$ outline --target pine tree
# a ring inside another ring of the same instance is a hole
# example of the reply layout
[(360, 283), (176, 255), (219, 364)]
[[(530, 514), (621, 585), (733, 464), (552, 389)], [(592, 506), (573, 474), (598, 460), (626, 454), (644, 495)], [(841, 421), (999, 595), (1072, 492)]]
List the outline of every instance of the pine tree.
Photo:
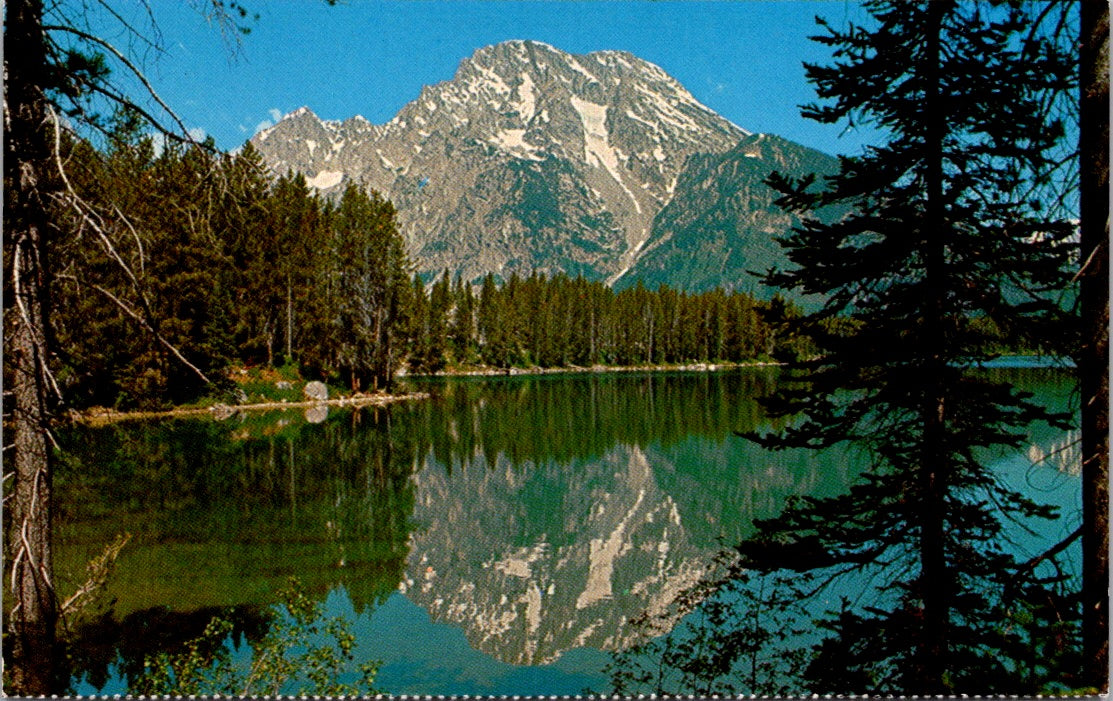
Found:
[(464, 282), (462, 278), (457, 277), (453, 291), (453, 306), (454, 310), (449, 331), (450, 341), (454, 360), (458, 363), (466, 365), (476, 362), (475, 351), (475, 299), (470, 285)]
[(507, 368), (511, 365), (509, 332), (507, 320), (505, 288), (501, 289), (497, 286), (493, 274), (489, 273), (484, 277), (480, 294), (478, 312), (478, 330), (481, 347), (481, 355), (483, 362), (497, 368)]
[[(138, 385), (123, 377), (123, 389), (137, 402), (185, 402), (207, 391), (213, 378), (220, 378), (232, 358), (231, 317), (228, 271), (230, 264), (216, 230), (224, 183), (212, 175), (219, 167), (211, 151), (197, 146), (167, 148), (152, 164), (152, 189), (145, 201), (149, 208), (144, 224), (150, 237), (146, 244), (149, 259), (141, 275), (142, 286), (147, 289), (151, 308), (146, 323), (150, 328), (146, 338), (152, 349), (146, 360), (136, 363), (133, 374), (140, 379)], [(183, 364), (177, 356), (184, 357), (190, 365)], [(156, 342), (160, 336), (166, 343)]]
[[(78, 406), (92, 402), (110, 405), (157, 406), (166, 402), (188, 400), (212, 389), (232, 355), (231, 261), (215, 228), (229, 219), (219, 214), (227, 204), (218, 194), (232, 189), (222, 186), (217, 165), (207, 151), (169, 146), (156, 158), (151, 138), (141, 135), (133, 115), (120, 114), (113, 127), (111, 147), (102, 155), (82, 141), (71, 139), (68, 183), (89, 210), (95, 228), (82, 218), (58, 217), (79, 234), (56, 251), (70, 262), (56, 285), (54, 327), (64, 350), (59, 368), (60, 385), (69, 400)], [(87, 246), (86, 236), (98, 237), (103, 246)]]
[(1083, 489), (1083, 621), (1086, 668), (1083, 682), (1100, 694), (1109, 693), (1109, 520), (1109, 446), (1108, 442), (1109, 314), (1109, 37), (1108, 3), (1092, 0), (1081, 4), (1079, 161), (1082, 165), (1080, 201), (1080, 313), (1084, 324), (1077, 362), (1080, 376)]
[(597, 329), (599, 310), (597, 301), (591, 284), (579, 276), (570, 283), (569, 296), (570, 311), (568, 326), (569, 362), (578, 366), (589, 366), (597, 362), (596, 346), (598, 333)]
[[(51, 173), (47, 121), (47, 91), (51, 88), (42, 21), (43, 9), (40, 0), (5, 4), (4, 96), (5, 100), (4, 167), (4, 321), (5, 389), (13, 394), (3, 406), (12, 453), (4, 457), (14, 476), (10, 506), (5, 510), (21, 537), (20, 546), (5, 546), (6, 561), (12, 563), (12, 599), (17, 605), (5, 627), (11, 631), (12, 683), (14, 692), (32, 696), (52, 693), (58, 657), (55, 643), (56, 595), (53, 585), (51, 488), (54, 459), (47, 432), (56, 397), (50, 390), (50, 312), (51, 263), (48, 257), (58, 233), (49, 218), (49, 194), (60, 187)], [(9, 529), (8, 544), (14, 542)]]
[(393, 205), (376, 192), (367, 193), (358, 185), (349, 182), (338, 204), (334, 219), (334, 238), (329, 276), (336, 278), (335, 290), (330, 297), (331, 308), (327, 310), (332, 335), (331, 339), (318, 339), (332, 347), (332, 367), (354, 390), (388, 388), (392, 385), (394, 372), (403, 356), (409, 293), (409, 264), (401, 236), (397, 229)]
[(440, 279), (435, 282), (430, 291), (428, 310), (427, 334), (427, 342), (424, 350), (425, 356), (422, 364), (427, 370), (435, 372), (444, 368), (447, 359), (446, 354), (448, 350), (448, 319), (451, 308), (451, 283), (449, 271), (445, 269)]
[[(841, 160), (841, 172), (821, 184), (775, 176), (769, 182), (784, 194), (781, 205), (804, 214), (831, 205), (848, 207), (851, 213), (833, 224), (809, 218), (784, 241), (794, 268), (771, 276), (773, 284), (827, 299), (824, 307), (789, 323), (815, 340), (819, 354), (795, 366), (803, 374), (770, 405), (774, 415), (797, 418), (782, 434), (762, 439), (772, 447), (823, 447), (848, 441), (868, 449), (876, 466), (845, 496), (797, 503), (740, 549), (754, 568), (843, 566), (886, 578), (891, 596), (869, 606), (847, 609), (823, 624), (831, 631), (809, 671), (815, 692), (946, 693), (1032, 693), (1039, 674), (1021, 671), (1005, 651), (1031, 643), (1021, 625), (1005, 629), (999, 623), (1033, 596), (1060, 603), (1059, 615), (1070, 616), (1069, 608), (1000, 545), (1010, 518), (1050, 514), (999, 483), (983, 461), (990, 451), (1018, 447), (1024, 427), (1034, 421), (1060, 422), (1031, 400), (972, 368), (992, 355), (979, 319), (989, 319), (1043, 349), (1062, 352), (1073, 337), (1072, 322), (1059, 300), (1072, 250), (1069, 217), (1043, 208), (1040, 195), (1065, 131), (1043, 108), (1046, 100), (1071, 89), (1075, 60), (1059, 51), (1039, 32), (1041, 6), (1025, 3), (869, 1), (872, 27), (826, 28), (819, 41), (834, 50), (834, 65), (806, 67), (824, 104), (805, 107), (805, 115), (823, 122), (870, 123), (888, 135), (885, 143)], [(1048, 676), (1067, 675), (1065, 670), (1043, 669)]]
[(234, 299), (235, 313), (235, 342), (240, 358), (252, 363), (263, 361), (268, 365), (274, 365), (274, 352), (279, 343), (282, 324), (282, 289), (278, 270), (279, 254), (275, 231), (269, 220), (270, 185), (261, 156), (249, 141), (238, 154), (223, 158), (221, 175), (225, 186), (219, 194), (214, 234), (222, 241), (235, 273), (226, 282)]
[(323, 207), (316, 194), (311, 192), (302, 174), (289, 174), (278, 179), (271, 188), (267, 204), (269, 235), (269, 244), (275, 248), (276, 268), (272, 273), (273, 283), (281, 285), (278, 302), (281, 308), (281, 338), (285, 363), (293, 362), (299, 349), (316, 342), (304, 334), (302, 320), (310, 317), (309, 309), (317, 269), (322, 263), (326, 240)]
[(409, 340), (408, 360), (411, 370), (418, 372), (426, 370), (425, 363), (429, 341), (428, 306), (428, 301), (423, 280), (419, 274), (415, 273), (412, 280), (411, 297), (411, 311), (407, 336)]
[[(53, 459), (47, 434), (59, 390), (51, 366), (58, 350), (51, 322), (53, 281), (68, 261), (56, 258), (63, 239), (61, 208), (80, 215), (92, 214), (67, 186), (59, 145), (63, 117), (92, 130), (104, 129), (97, 108), (105, 103), (136, 106), (110, 77), (104, 50), (117, 50), (107, 41), (71, 26), (70, 9), (53, 4), (45, 8), (41, 0), (11, 0), (5, 4), (4, 98), (5, 114), (4, 155), (5, 387), (12, 392), (12, 401), (3, 403), (11, 422), (4, 466), (12, 466), (10, 528), (21, 534), (7, 561), (16, 563), (11, 576), (13, 615), (8, 627), (12, 634), (9, 691), (30, 696), (57, 693), (55, 632), (56, 598), (52, 581), (51, 529), (52, 521), (51, 490)], [(196, 3), (221, 28), (242, 28), (233, 17), (248, 15), (237, 0)], [(142, 47), (154, 46), (108, 6), (108, 13), (121, 22), (126, 39), (143, 39)], [(141, 110), (144, 119), (167, 133), (157, 116)], [(157, 101), (184, 135), (186, 128), (161, 101)], [(121, 52), (115, 52), (132, 73), (139, 69)]]

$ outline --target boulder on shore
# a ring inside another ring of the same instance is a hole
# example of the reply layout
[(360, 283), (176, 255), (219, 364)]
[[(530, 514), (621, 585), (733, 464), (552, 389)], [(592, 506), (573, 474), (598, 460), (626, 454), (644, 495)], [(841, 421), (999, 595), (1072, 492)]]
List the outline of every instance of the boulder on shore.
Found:
[(218, 421), (223, 421), (233, 417), (236, 413), (235, 409), (225, 404), (216, 404), (208, 408), (214, 419)]
[(328, 388), (323, 382), (317, 381), (311, 381), (306, 383), (303, 392), (305, 398), (312, 401), (324, 401), (328, 399)]

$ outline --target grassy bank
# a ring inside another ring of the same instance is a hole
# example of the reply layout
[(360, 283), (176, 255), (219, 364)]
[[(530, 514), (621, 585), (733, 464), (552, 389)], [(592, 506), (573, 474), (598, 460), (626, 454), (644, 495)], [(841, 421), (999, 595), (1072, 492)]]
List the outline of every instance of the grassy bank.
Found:
[[(351, 407), (382, 406), (395, 402), (427, 399), (430, 394), (422, 392), (388, 394), (383, 392), (346, 394), (341, 387), (329, 385), (328, 400), (308, 400), (303, 393), (306, 382), (294, 366), (278, 367), (237, 367), (228, 373), (234, 387), (235, 400), (226, 402), (209, 396), (191, 404), (152, 410), (122, 410), (100, 407), (71, 411), (68, 416), (74, 422), (95, 426), (124, 421), (145, 420), (173, 417), (209, 417), (222, 421), (240, 412), (260, 412), (293, 409), (305, 409), (317, 406)], [(612, 365), (545, 367), (525, 367), (455, 366), (431, 373), (399, 372), (398, 378), (530, 376), (560, 374), (655, 372), (711, 372), (780, 365), (772, 361), (754, 361), (745, 363), (703, 363), (618, 366)]]

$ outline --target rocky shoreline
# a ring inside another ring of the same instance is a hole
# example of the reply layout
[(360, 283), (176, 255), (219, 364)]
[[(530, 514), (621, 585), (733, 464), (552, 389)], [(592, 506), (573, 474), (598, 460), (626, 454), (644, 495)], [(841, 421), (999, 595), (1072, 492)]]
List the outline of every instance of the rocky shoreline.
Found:
[[(119, 422), (168, 418), (197, 418), (207, 416), (219, 421), (228, 419), (242, 412), (252, 412), (297, 409), (309, 410), (319, 407), (350, 407), (383, 406), (397, 402), (429, 399), (431, 395), (426, 392), (409, 392), (400, 394), (375, 393), (371, 394), (358, 393), (348, 396), (329, 398), (307, 398), (303, 401), (276, 401), (236, 404), (220, 403), (202, 407), (192, 406), (153, 411), (122, 411), (101, 407), (68, 412), (68, 417), (72, 422), (92, 426), (101, 426)], [(399, 372), (397, 377), (418, 379), (452, 377), (536, 376), (562, 374), (655, 372), (714, 372), (750, 368), (778, 366), (776, 362), (755, 362), (751, 363), (702, 363), (675, 365), (610, 366), (606, 365), (554, 367), (508, 368), (481, 367), (444, 370), (433, 373), (415, 373)]]
[(82, 411), (73, 411), (68, 414), (73, 422), (93, 426), (100, 426), (125, 421), (179, 417), (184, 418), (209, 416), (216, 420), (225, 420), (241, 412), (298, 409), (311, 409), (319, 407), (351, 407), (384, 406), (396, 402), (428, 399), (430, 395), (423, 391), (401, 394), (358, 394), (330, 399), (290, 402), (286, 401), (231, 405), (227, 404), (216, 404), (205, 407), (180, 407), (159, 411), (119, 411), (103, 408), (94, 408)]

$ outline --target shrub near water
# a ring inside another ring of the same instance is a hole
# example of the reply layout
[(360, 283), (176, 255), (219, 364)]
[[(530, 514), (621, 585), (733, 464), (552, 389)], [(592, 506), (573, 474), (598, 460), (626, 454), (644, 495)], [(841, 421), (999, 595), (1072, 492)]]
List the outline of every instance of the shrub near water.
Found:
[(289, 364), (278, 367), (261, 366), (257, 367), (244, 367), (233, 369), (230, 373), (231, 379), (246, 397), (247, 403), (262, 403), (287, 401), (292, 402), (302, 401), (302, 388), (305, 383), (296, 365)]
[[(212, 620), (200, 637), (187, 643), (184, 650), (174, 654), (162, 653), (145, 661), (143, 673), (129, 688), (131, 694), (184, 696), (205, 695), (278, 695), (353, 696), (377, 694), (372, 687), (379, 662), (366, 662), (353, 669), (356, 638), (341, 617), (324, 618), (320, 604), (309, 599), (295, 579), (291, 579), (289, 587), (280, 592), (281, 603), (266, 634), (259, 641), (249, 641), (250, 665), (237, 664), (232, 655), (238, 651), (229, 639), (233, 625), (231, 621), (217, 617)], [(345, 684), (339, 680), (345, 677), (357, 677), (353, 684)]]

